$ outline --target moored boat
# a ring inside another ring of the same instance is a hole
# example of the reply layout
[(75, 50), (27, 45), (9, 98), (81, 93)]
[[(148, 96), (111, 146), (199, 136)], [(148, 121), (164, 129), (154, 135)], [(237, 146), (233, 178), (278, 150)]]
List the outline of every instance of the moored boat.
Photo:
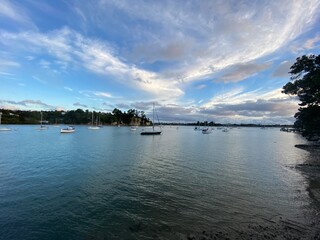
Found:
[(91, 126), (87, 128), (90, 130), (99, 130), (101, 128), (98, 126)]
[(60, 131), (60, 133), (71, 133), (75, 132), (75, 128), (71, 126), (70, 126), (66, 128), (62, 128)]
[(202, 133), (204, 134), (208, 134), (212, 133), (212, 129), (207, 127), (207, 128), (202, 129)]
[(143, 131), (142, 130), (141, 135), (159, 135), (163, 132), (161, 131), (156, 131), (152, 130), (154, 131)]
[(88, 127), (89, 130), (98, 130), (101, 128), (98, 126), (98, 122), (97, 121), (95, 126), (94, 123), (94, 114), (92, 110), (92, 121), (91, 126)]
[(0, 128), (0, 131), (12, 131), (12, 129), (4, 127), (2, 128)]
[[(162, 132), (161, 127), (160, 125), (160, 130), (155, 130), (154, 121), (154, 116), (155, 112), (154, 103), (153, 105), (153, 117), (152, 126), (152, 130), (145, 130), (147, 131), (141, 130), (143, 131), (139, 134), (144, 135), (161, 135)], [(159, 123), (159, 120), (158, 121)]]
[(42, 125), (37, 129), (40, 130), (47, 130), (49, 128), (46, 126)]
[(137, 130), (137, 126), (131, 126), (130, 129), (130, 131), (136, 131)]
[(40, 120), (40, 124), (41, 124), (39, 128), (36, 129), (38, 130), (47, 130), (48, 128), (48, 126), (43, 125), (43, 118), (42, 111), (40, 111), (41, 119)]

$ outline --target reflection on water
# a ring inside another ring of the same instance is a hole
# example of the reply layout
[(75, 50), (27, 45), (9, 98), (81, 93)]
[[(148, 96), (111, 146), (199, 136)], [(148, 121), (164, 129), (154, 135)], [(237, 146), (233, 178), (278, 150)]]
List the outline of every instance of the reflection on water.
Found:
[(138, 131), (133, 133), (129, 128), (104, 127), (98, 131), (88, 131), (86, 127), (78, 127), (74, 134), (60, 134), (58, 129), (50, 128), (46, 131), (37, 131), (31, 126), (17, 126), (17, 131), (0, 134), (1, 155), (0, 160), (0, 235), (7, 239), (52, 239), (129, 238), (168, 238), (193, 231), (200, 231), (214, 229), (240, 229), (250, 223), (260, 222), (280, 216), (287, 219), (298, 219), (304, 221), (312, 217), (313, 211), (310, 199), (306, 190), (307, 180), (293, 168), (287, 167), (303, 162), (308, 153), (293, 146), (304, 141), (299, 135), (284, 133), (276, 129), (263, 130), (256, 128), (233, 129), (226, 133), (215, 129), (212, 134), (206, 135), (187, 127), (174, 128), (166, 127), (162, 136), (141, 136)]

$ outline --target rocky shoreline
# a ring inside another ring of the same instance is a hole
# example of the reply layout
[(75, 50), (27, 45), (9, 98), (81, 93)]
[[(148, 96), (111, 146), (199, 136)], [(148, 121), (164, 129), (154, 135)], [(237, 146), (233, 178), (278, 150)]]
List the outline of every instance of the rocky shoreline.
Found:
[(300, 145), (296, 145), (295, 147), (302, 149), (303, 149), (309, 152), (309, 156), (307, 160), (302, 164), (298, 164), (296, 167), (310, 182), (308, 189), (310, 197), (320, 205), (320, 144), (312, 144), (308, 145), (306, 144), (302, 144)]

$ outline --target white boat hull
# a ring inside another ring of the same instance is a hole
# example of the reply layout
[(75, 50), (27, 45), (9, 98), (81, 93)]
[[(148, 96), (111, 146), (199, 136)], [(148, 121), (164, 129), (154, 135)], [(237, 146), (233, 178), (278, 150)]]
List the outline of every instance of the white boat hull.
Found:
[(60, 132), (63, 133), (72, 133), (76, 131), (74, 130), (69, 130), (61, 129)]
[(87, 128), (90, 130), (99, 130), (101, 128), (97, 126), (92, 126)]
[(67, 127), (69, 128), (64, 128), (60, 130), (60, 133), (71, 133), (75, 132), (75, 128), (71, 127)]
[(12, 129), (8, 128), (0, 128), (0, 131), (12, 131)]

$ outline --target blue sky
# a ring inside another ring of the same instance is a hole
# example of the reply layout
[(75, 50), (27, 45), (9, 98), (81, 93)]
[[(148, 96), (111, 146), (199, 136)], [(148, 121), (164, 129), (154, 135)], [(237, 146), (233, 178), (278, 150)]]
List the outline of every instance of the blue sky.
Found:
[(133, 108), (149, 113), (155, 101), (160, 120), (181, 122), (210, 121), (225, 123), (294, 123), (293, 115), (298, 110), (298, 100), (280, 93), (282, 86), (290, 80), (289, 71), (296, 58), (305, 54), (319, 54), (320, 46), (320, 0), (225, 1), (195, 1), (179, 0), (173, 1), (111, 0), (61, 0), (49, 1), (23, 0), (0, 0), (0, 108), (35, 110), (70, 110), (79, 108), (107, 112), (117, 108), (124, 111)]

